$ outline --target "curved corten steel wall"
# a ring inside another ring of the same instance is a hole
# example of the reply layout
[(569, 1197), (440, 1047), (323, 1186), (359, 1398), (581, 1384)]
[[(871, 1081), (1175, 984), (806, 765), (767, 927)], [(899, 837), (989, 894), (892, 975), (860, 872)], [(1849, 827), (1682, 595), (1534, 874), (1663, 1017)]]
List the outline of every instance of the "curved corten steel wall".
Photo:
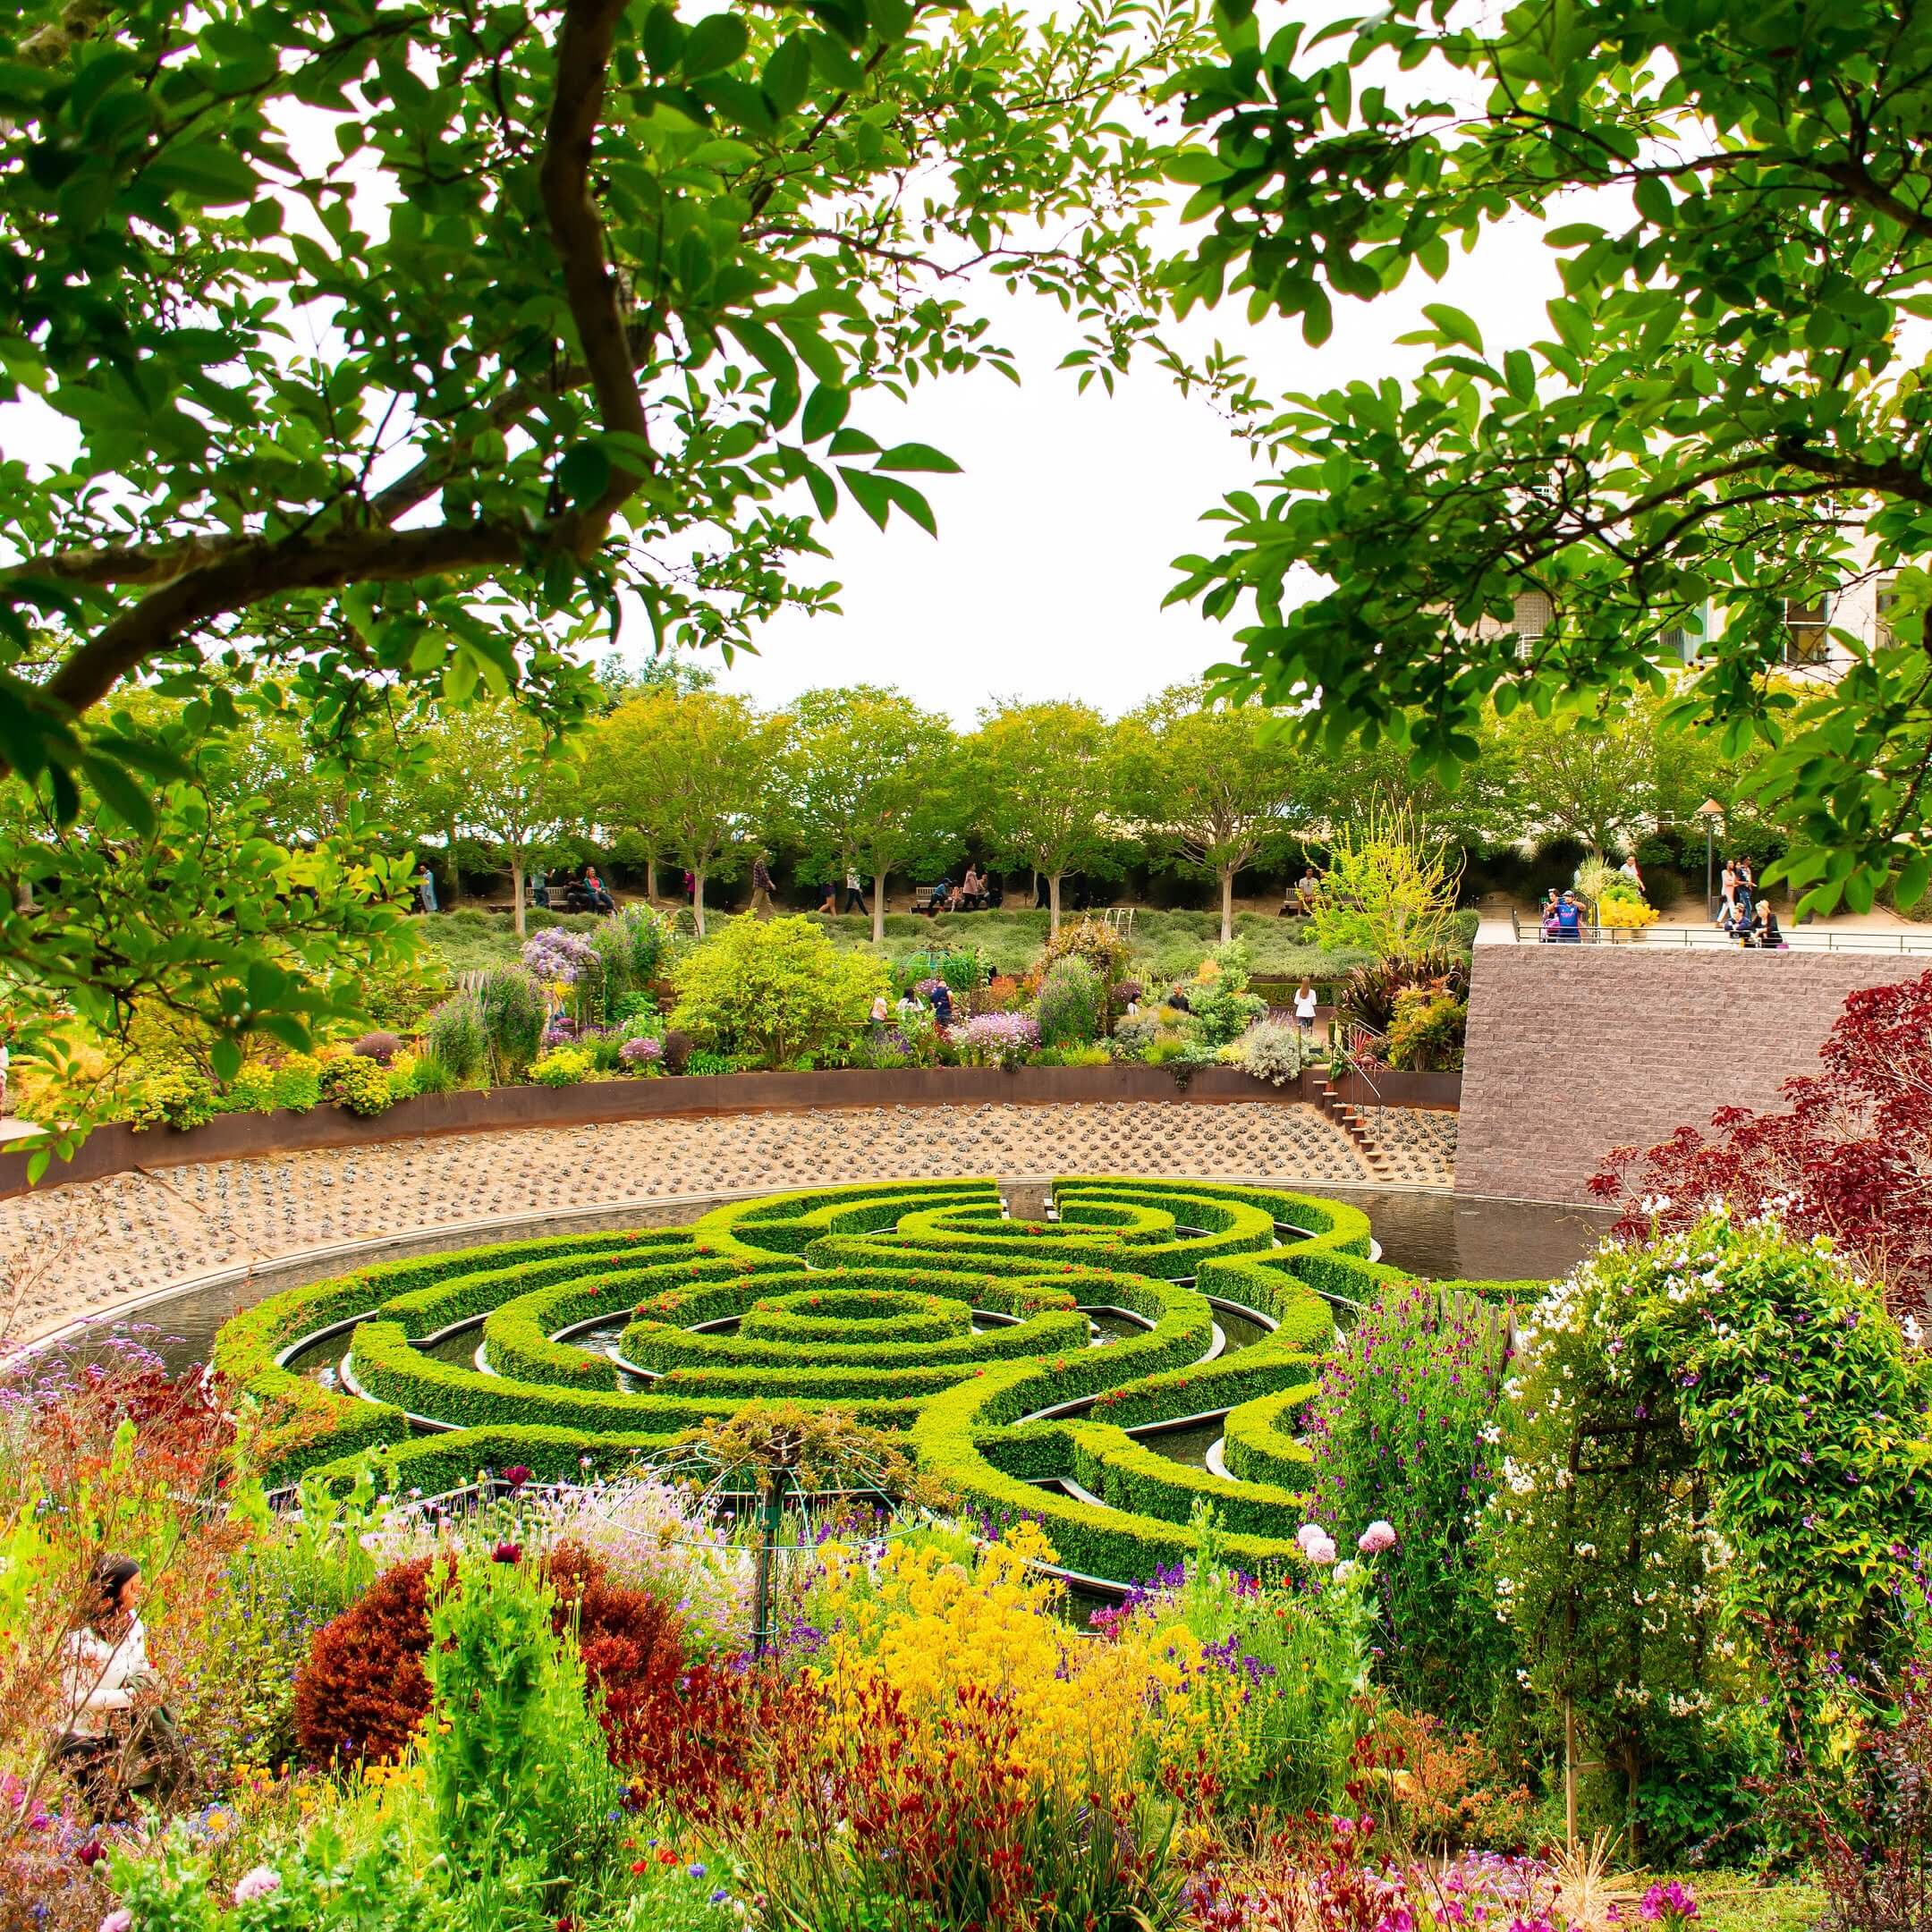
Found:
[[(433, 1136), (663, 1117), (947, 1105), (1066, 1105), (1184, 1100), (1209, 1105), (1274, 1099), (1308, 1103), (1316, 1098), (1317, 1075), (1276, 1089), (1230, 1066), (1196, 1068), (1184, 1087), (1164, 1067), (948, 1068), (752, 1073), (604, 1080), (561, 1089), (524, 1086), (413, 1097), (365, 1121), (331, 1106), (303, 1114), (228, 1114), (189, 1132), (114, 1125), (96, 1130), (69, 1164), (55, 1163), (39, 1184), (42, 1189), (101, 1180), (123, 1173)], [(1458, 1105), (1461, 1076), (1384, 1074), (1373, 1094), (1354, 1080), (1343, 1088), (1343, 1097), (1361, 1104), (1453, 1109)], [(25, 1158), (11, 1151), (0, 1157), (0, 1199), (26, 1191)]]

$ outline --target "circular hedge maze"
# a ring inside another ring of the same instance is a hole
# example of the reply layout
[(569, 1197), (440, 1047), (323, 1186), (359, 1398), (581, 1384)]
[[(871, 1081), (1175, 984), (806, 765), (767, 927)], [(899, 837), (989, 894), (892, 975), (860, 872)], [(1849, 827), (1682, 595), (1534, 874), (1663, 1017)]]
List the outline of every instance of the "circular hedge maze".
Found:
[[(718, 1208), (686, 1228), (576, 1234), (409, 1258), (276, 1295), (227, 1323), (216, 1341), (215, 1368), (265, 1402), (275, 1481), (316, 1470), (343, 1476), (380, 1448), (400, 1488), (448, 1491), (486, 1469), (527, 1466), (540, 1479), (616, 1470), (756, 1398), (842, 1406), (866, 1425), (902, 1432), (918, 1464), (949, 1482), (968, 1509), (1038, 1519), (1070, 1570), (1128, 1581), (1186, 1555), (1195, 1504), (1214, 1503), (1231, 1558), (1258, 1571), (1291, 1555), (1309, 1460), (1296, 1434), (1337, 1325), (1399, 1272), (1373, 1261), (1368, 1216), (1350, 1204), (1310, 1195), (1180, 1181), (1063, 1178), (1046, 1221), (1009, 1218), (994, 1181), (911, 1182), (762, 1197)], [(1201, 1468), (1163, 1451), (1183, 1436), (1209, 1445)], [(342, 1365), (334, 1388), (298, 1370), (320, 1358)], [(1453, 1284), (1463, 1292), (1509, 1294), (1521, 1284)]]

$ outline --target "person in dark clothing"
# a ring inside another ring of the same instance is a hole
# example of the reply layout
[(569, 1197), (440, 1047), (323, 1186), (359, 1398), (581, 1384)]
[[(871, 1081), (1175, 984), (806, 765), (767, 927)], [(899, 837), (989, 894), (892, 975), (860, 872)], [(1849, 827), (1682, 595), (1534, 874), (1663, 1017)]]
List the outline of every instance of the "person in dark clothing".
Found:
[(775, 885), (768, 868), (767, 855), (761, 852), (755, 860), (752, 869), (752, 894), (750, 910), (753, 916), (762, 918), (768, 916), (775, 911)]
[(939, 1026), (950, 1026), (953, 1021), (953, 1004), (950, 987), (942, 980), (933, 987), (931, 1001), (936, 1019)]

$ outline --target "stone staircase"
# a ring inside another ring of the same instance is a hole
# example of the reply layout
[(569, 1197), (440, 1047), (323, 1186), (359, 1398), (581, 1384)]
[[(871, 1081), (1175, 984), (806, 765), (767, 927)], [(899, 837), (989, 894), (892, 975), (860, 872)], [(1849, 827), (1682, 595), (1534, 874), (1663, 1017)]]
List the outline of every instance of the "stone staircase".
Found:
[(1360, 1109), (1343, 1099), (1332, 1080), (1324, 1074), (1317, 1085), (1318, 1104), (1322, 1111), (1339, 1124), (1360, 1154), (1372, 1180), (1385, 1181), (1391, 1178), (1387, 1157), (1376, 1142)]

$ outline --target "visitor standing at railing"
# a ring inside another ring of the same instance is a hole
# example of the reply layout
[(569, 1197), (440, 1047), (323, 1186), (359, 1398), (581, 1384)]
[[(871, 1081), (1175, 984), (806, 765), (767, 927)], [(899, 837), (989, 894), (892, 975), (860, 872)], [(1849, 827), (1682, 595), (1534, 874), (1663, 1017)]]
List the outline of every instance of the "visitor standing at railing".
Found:
[(1555, 914), (1557, 927), (1556, 938), (1559, 943), (1580, 944), (1583, 907), (1573, 891), (1565, 891), (1557, 902)]

